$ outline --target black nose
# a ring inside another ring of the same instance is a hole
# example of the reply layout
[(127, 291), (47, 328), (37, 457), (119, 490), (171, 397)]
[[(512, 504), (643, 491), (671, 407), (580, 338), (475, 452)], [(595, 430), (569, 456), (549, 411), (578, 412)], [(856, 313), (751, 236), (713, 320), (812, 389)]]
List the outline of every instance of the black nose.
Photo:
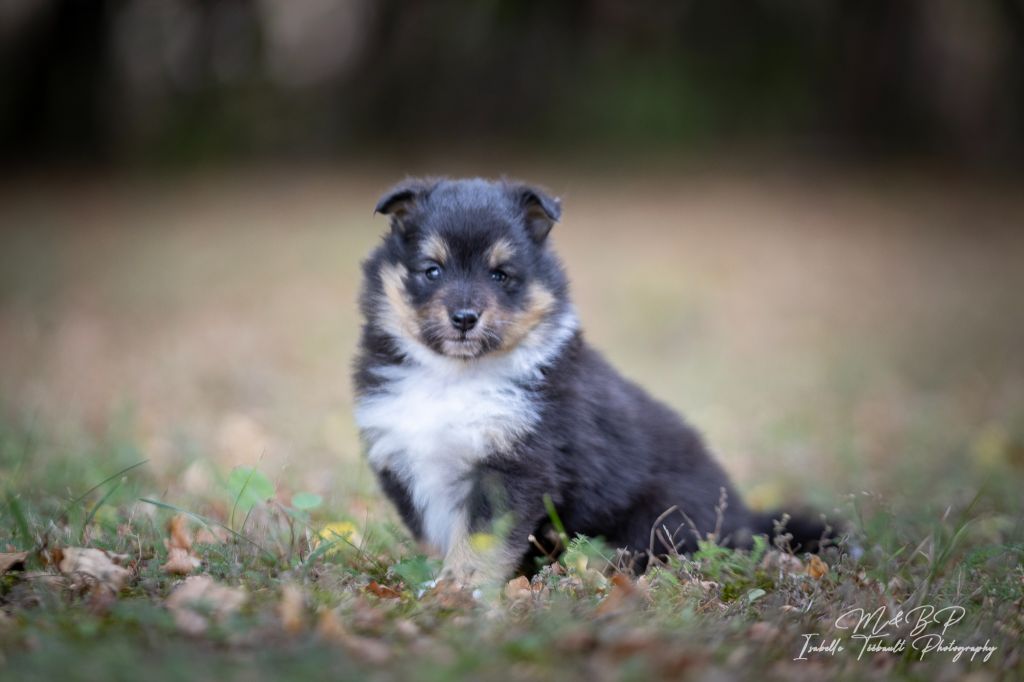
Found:
[(458, 310), (451, 314), (450, 318), (454, 327), (464, 332), (472, 329), (477, 323), (479, 316), (477, 312), (470, 310)]

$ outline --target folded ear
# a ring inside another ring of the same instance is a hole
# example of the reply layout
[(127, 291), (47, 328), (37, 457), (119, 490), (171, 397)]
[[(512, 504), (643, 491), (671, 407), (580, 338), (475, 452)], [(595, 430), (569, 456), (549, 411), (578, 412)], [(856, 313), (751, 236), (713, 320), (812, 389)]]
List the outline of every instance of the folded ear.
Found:
[(404, 233), (408, 225), (405, 220), (419, 201), (430, 190), (430, 185), (426, 181), (417, 179), (407, 179), (393, 187), (380, 198), (373, 212), (391, 216), (391, 228)]
[(555, 223), (559, 220), (561, 213), (560, 199), (551, 197), (543, 191), (534, 187), (525, 185), (518, 185), (514, 190), (523, 212), (526, 228), (529, 235), (535, 243), (540, 244), (544, 242)]

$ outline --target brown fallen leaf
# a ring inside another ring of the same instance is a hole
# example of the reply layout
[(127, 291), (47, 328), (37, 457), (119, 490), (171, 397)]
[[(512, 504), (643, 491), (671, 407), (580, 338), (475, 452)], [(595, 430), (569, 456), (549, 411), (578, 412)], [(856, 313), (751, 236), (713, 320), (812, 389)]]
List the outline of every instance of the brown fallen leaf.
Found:
[(642, 653), (648, 653), (659, 649), (661, 645), (655, 632), (648, 629), (634, 628), (620, 633), (605, 643), (607, 651), (614, 659), (621, 660)]
[(168, 548), (168, 559), (160, 568), (168, 574), (177, 575), (188, 575), (201, 564), (200, 560), (186, 550), (175, 547)]
[(118, 593), (130, 577), (129, 571), (116, 563), (126, 561), (128, 556), (113, 554), (99, 549), (70, 547), (51, 550), (50, 557), (62, 574), (72, 577), (85, 577), (93, 586), (107, 589), (114, 593)]
[(806, 570), (807, 574), (812, 578), (816, 580), (822, 579), (829, 571), (828, 565), (817, 555), (811, 555)]
[(556, 636), (554, 643), (557, 650), (569, 653), (581, 653), (593, 649), (596, 644), (596, 637), (590, 626), (582, 624), (571, 626)]
[(28, 556), (28, 552), (18, 552), (14, 553), (0, 553), (0, 575), (10, 571), (19, 570), (23, 569)]
[(383, 664), (391, 658), (391, 649), (386, 643), (380, 640), (347, 633), (340, 643), (352, 656), (369, 664)]
[(194, 635), (204, 634), (212, 623), (221, 623), (241, 608), (247, 600), (248, 596), (244, 589), (220, 585), (207, 575), (188, 577), (172, 593), (164, 603), (170, 611), (178, 628), (184, 632)]
[(641, 575), (636, 581), (634, 586), (643, 598), (648, 601), (652, 601), (653, 598), (651, 592), (651, 582), (647, 575)]
[(632, 582), (625, 576), (621, 574), (615, 574), (612, 578), (612, 588), (607, 597), (605, 597), (595, 610), (595, 614), (599, 616), (617, 611), (625, 607), (631, 603), (637, 601), (639, 593), (637, 589)]
[(804, 572), (804, 565), (798, 557), (788, 553), (775, 550), (771, 550), (766, 553), (760, 564), (760, 569), (771, 571), (777, 571), (788, 574), (799, 574)]
[(345, 634), (345, 630), (335, 610), (329, 609), (321, 612), (317, 621), (316, 631), (318, 636), (327, 641), (338, 642)]
[(449, 580), (438, 580), (435, 586), (423, 595), (422, 599), (433, 603), (441, 608), (453, 610), (466, 610), (474, 607), (476, 603), (470, 590), (461, 586), (457, 583)]
[(43, 571), (27, 571), (20, 576), (21, 581), (28, 583), (35, 587), (55, 591), (62, 590), (68, 586), (69, 581), (67, 577)]
[(421, 632), (420, 628), (412, 621), (405, 619), (399, 619), (394, 622), (394, 629), (396, 634), (405, 639), (412, 640), (419, 636)]
[(192, 540), (187, 523), (187, 518), (180, 514), (175, 516), (169, 521), (168, 526), (169, 539), (167, 542), (169, 547), (174, 547), (186, 550), (191, 550), (192, 546)]
[(381, 585), (375, 581), (371, 581), (365, 588), (366, 591), (373, 594), (382, 599), (397, 599), (401, 598), (401, 593), (397, 590), (391, 587)]
[(504, 589), (504, 594), (507, 599), (511, 600), (531, 598), (532, 594), (530, 580), (524, 576), (518, 576), (507, 583)]
[(192, 552), (192, 539), (188, 528), (187, 519), (184, 515), (177, 515), (171, 519), (168, 525), (169, 538), (163, 540), (168, 552), (168, 559), (160, 568), (167, 573), (175, 575), (187, 575), (200, 566), (201, 562)]
[(305, 597), (301, 589), (293, 584), (286, 584), (282, 590), (281, 599), (278, 605), (278, 613), (284, 630), (290, 634), (297, 634), (303, 630), (305, 625)]
[(763, 621), (759, 621), (750, 625), (748, 629), (747, 634), (750, 640), (761, 643), (770, 642), (778, 636), (780, 631), (778, 627), (771, 623)]
[(327, 641), (341, 645), (353, 657), (370, 664), (381, 664), (387, 662), (391, 657), (391, 649), (387, 644), (379, 640), (352, 634), (346, 630), (335, 610), (324, 610), (319, 617), (316, 630), (319, 637)]

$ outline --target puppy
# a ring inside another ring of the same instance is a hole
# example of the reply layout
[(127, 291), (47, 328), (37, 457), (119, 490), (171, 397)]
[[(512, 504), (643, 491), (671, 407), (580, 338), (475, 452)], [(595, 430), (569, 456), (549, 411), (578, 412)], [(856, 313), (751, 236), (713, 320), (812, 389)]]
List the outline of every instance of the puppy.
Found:
[[(778, 514), (754, 514), (746, 507), (696, 431), (669, 408), (620, 375), (584, 339), (569, 294), (565, 271), (548, 243), (548, 235), (560, 216), (560, 203), (537, 188), (502, 180), (407, 180), (383, 195), (375, 211), (390, 216), (390, 231), (364, 264), (360, 307), (365, 320), (354, 374), (357, 418), (371, 468), (413, 535), (444, 555), (444, 576), (461, 584), (478, 584), (535, 569), (534, 556), (552, 518), (546, 506), (552, 503), (568, 535), (602, 536), (610, 545), (634, 553), (641, 571), (651, 551), (657, 555), (695, 550), (697, 539), (713, 533), (719, 542), (748, 547), (754, 533), (772, 534)], [(826, 533), (825, 525), (809, 520), (791, 520), (786, 528), (796, 548), (813, 549)]]

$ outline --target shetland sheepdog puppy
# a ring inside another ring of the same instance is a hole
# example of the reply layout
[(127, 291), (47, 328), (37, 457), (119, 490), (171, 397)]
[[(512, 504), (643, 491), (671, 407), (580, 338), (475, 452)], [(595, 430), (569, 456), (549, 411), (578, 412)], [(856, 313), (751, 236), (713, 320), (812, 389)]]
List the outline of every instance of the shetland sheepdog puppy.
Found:
[[(364, 263), (360, 304), (364, 322), (355, 366), (356, 416), (371, 468), (412, 534), (444, 556), (443, 577), (467, 586), (536, 570), (536, 557), (558, 551), (541, 543), (550, 536), (551, 504), (568, 535), (598, 536), (635, 557), (634, 567), (642, 570), (650, 556), (695, 550), (697, 540), (713, 532), (718, 543), (749, 547), (753, 535), (785, 533), (795, 549), (814, 550), (831, 532), (824, 523), (808, 518), (789, 518), (780, 530), (781, 513), (751, 513), (697, 434), (677, 413), (622, 376), (586, 342), (571, 300), (565, 271), (547, 239), (562, 210), (559, 201), (538, 188), (514, 182), (477, 179), (413, 179), (395, 186), (378, 201), (376, 212), (390, 217), (390, 230)], [(674, 532), (654, 533), (656, 525)]]

